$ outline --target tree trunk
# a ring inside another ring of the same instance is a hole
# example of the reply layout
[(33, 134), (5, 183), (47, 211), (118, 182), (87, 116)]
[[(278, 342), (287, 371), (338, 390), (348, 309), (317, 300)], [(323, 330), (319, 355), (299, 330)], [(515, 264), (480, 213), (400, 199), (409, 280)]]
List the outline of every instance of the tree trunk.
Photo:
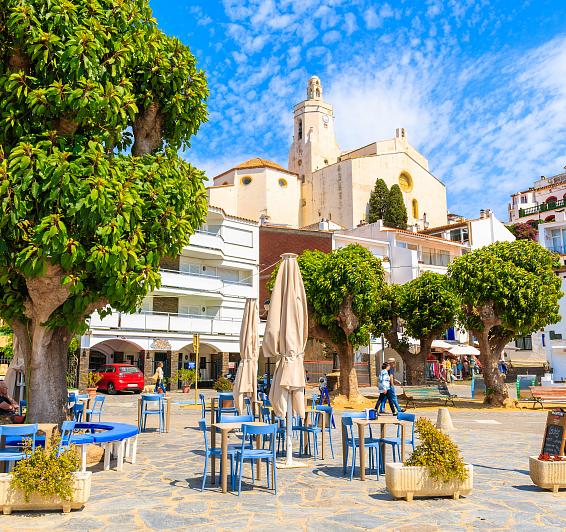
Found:
[(141, 156), (148, 153), (151, 153), (160, 147), (162, 143), (162, 136), (163, 118), (160, 112), (159, 106), (156, 102), (152, 102), (148, 107), (141, 112), (136, 118), (133, 125), (134, 141), (132, 148), (132, 154), (135, 156)]
[(489, 332), (486, 327), (483, 331), (471, 331), (478, 339), (480, 350), (480, 360), (482, 365), (482, 369), (487, 391), (484, 402), (493, 406), (506, 406), (510, 402), (508, 389), (505, 383), (505, 376), (499, 371), (498, 364), (504, 346), (507, 342), (507, 338), (503, 338), (495, 344), (494, 350), (489, 341)]
[(406, 375), (407, 385), (418, 385), (424, 383), (424, 367), (426, 356), (421, 353), (416, 354), (408, 353), (399, 353), (406, 366)]
[(358, 385), (357, 373), (354, 367), (354, 356), (353, 347), (350, 342), (346, 341), (345, 343), (339, 346), (336, 346), (340, 364), (340, 377), (339, 381), (340, 385), (340, 393), (347, 397), (348, 401), (358, 398), (360, 395)]

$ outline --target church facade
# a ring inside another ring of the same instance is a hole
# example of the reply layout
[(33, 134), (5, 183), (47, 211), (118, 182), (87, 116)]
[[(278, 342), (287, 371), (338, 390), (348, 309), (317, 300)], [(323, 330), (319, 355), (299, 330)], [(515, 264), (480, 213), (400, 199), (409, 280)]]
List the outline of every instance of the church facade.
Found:
[(263, 159), (253, 159), (215, 177), (214, 186), (209, 188), (210, 204), (221, 206), (227, 211), (240, 216), (293, 227), (305, 227), (326, 219), (347, 229), (355, 227), (367, 217), (368, 201), (377, 179), (382, 178), (389, 187), (398, 184), (402, 191), (408, 215), (408, 224), (419, 229), (447, 224), (446, 186), (430, 172), (427, 159), (408, 143), (404, 128), (398, 128), (393, 139), (370, 143), (366, 146), (346, 152), (341, 151), (336, 140), (333, 106), (323, 100), (323, 88), (319, 78), (313, 75), (308, 82), (306, 99), (295, 106), (293, 141), (289, 152), (288, 169)]

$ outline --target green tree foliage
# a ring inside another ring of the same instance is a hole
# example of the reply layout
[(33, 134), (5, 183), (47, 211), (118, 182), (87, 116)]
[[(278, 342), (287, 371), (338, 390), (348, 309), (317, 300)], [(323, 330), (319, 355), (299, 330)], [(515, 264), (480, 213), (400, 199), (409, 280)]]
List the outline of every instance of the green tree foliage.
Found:
[(370, 195), (368, 206), (368, 215), (367, 219), (368, 223), (373, 223), (379, 220), (383, 220), (389, 201), (389, 190), (384, 180), (382, 179), (377, 179), (373, 190)]
[(406, 207), (404, 201), (403, 195), (399, 185), (395, 184), (390, 189), (388, 201), (388, 205), (385, 211), (383, 221), (385, 226), (403, 229), (407, 229), (407, 220), (408, 220)]
[(83, 329), (86, 317), (95, 310), (105, 313), (109, 307), (126, 312), (135, 310), (146, 293), (160, 285), (159, 264), (162, 256), (178, 254), (207, 215), (203, 173), (177, 155), (206, 118), (207, 83), (189, 49), (176, 39), (168, 37), (158, 29), (147, 0), (0, 0), (0, 314), (12, 327), (31, 371), (29, 420), (60, 422), (64, 414), (66, 349), (74, 333)]
[(359, 395), (357, 376), (353, 364), (354, 349), (361, 345), (366, 345), (369, 340), (370, 333), (380, 333), (384, 330), (387, 322), (374, 319), (385, 288), (384, 271), (380, 261), (366, 249), (358, 245), (350, 245), (327, 254), (317, 251), (306, 251), (298, 257), (298, 262), (302, 275), (309, 306), (309, 336), (332, 346), (338, 354), (340, 363), (340, 392), (351, 400)]
[(479, 342), (483, 372), (489, 392), (485, 400), (497, 406), (506, 404), (509, 398), (503, 375), (498, 371), (498, 362), (504, 346), (515, 336), (529, 334), (541, 329), (549, 324), (558, 322), (560, 318), (558, 302), (562, 295), (560, 280), (553, 271), (560, 266), (559, 257), (543, 248), (537, 243), (527, 240), (517, 240), (513, 242), (499, 242), (464, 255), (451, 263), (448, 273), (451, 285), (460, 298), (463, 324), (472, 332)]
[(538, 241), (538, 229), (530, 224), (526, 223), (517, 223), (511, 225), (507, 227), (512, 234), (518, 239), (526, 239), (534, 241)]
[[(422, 275), (403, 285), (393, 285), (389, 287), (389, 295), (386, 302), (378, 310), (379, 323), (385, 317), (389, 322), (386, 338), (393, 349), (399, 353), (407, 367), (407, 380), (409, 384), (420, 384), (424, 379), (424, 367), (433, 341), (441, 336), (454, 322), (459, 310), (458, 300), (451, 288), (445, 275), (425, 271)], [(414, 349), (410, 349), (409, 338), (419, 339), (420, 347), (417, 353)]]

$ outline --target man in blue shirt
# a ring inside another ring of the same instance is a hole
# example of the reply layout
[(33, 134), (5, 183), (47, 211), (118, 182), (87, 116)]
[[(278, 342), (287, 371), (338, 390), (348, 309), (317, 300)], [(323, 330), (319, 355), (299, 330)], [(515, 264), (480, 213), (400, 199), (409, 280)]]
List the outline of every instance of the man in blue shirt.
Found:
[[(396, 362), (394, 358), (389, 358), (387, 361), (390, 366), (389, 370), (390, 380), (390, 387), (386, 394), (389, 405), (391, 409), (393, 415), (395, 415), (399, 412), (404, 412), (405, 410), (400, 407), (396, 394), (395, 389), (395, 384), (401, 385), (401, 383), (395, 379), (395, 366)], [(381, 405), (380, 412), (385, 412), (385, 401)]]

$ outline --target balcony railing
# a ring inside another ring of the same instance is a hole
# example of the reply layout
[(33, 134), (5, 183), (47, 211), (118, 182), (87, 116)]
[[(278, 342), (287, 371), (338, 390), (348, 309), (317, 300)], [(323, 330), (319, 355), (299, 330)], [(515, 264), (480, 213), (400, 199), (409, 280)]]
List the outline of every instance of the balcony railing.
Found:
[(218, 274), (211, 274), (188, 272), (179, 270), (175, 270), (160, 268), (161, 271), (180, 275), (193, 277), (191, 276), (206, 278), (217, 279), (223, 282), (221, 283), (229, 284), (245, 286), (252, 286), (253, 272), (250, 272), (247, 276), (245, 281), (238, 281), (227, 279)]
[(566, 248), (563, 246), (550, 246), (548, 249), (553, 252), (560, 254), (566, 254)]
[[(194, 333), (228, 335), (240, 335), (241, 318), (230, 318), (210, 317), (202, 315), (178, 314), (173, 313), (145, 312), (130, 314), (115, 312), (102, 319), (95, 313), (90, 318), (90, 329), (103, 329), (128, 330), (154, 332), (164, 332), (194, 334)], [(265, 328), (265, 322), (260, 322), (260, 335), (263, 335)]]
[(548, 202), (542, 203), (538, 205), (524, 209), (519, 209), (519, 217), (521, 217), (548, 211), (563, 207), (564, 207), (566, 203), (566, 199), (560, 199), (554, 202)]

